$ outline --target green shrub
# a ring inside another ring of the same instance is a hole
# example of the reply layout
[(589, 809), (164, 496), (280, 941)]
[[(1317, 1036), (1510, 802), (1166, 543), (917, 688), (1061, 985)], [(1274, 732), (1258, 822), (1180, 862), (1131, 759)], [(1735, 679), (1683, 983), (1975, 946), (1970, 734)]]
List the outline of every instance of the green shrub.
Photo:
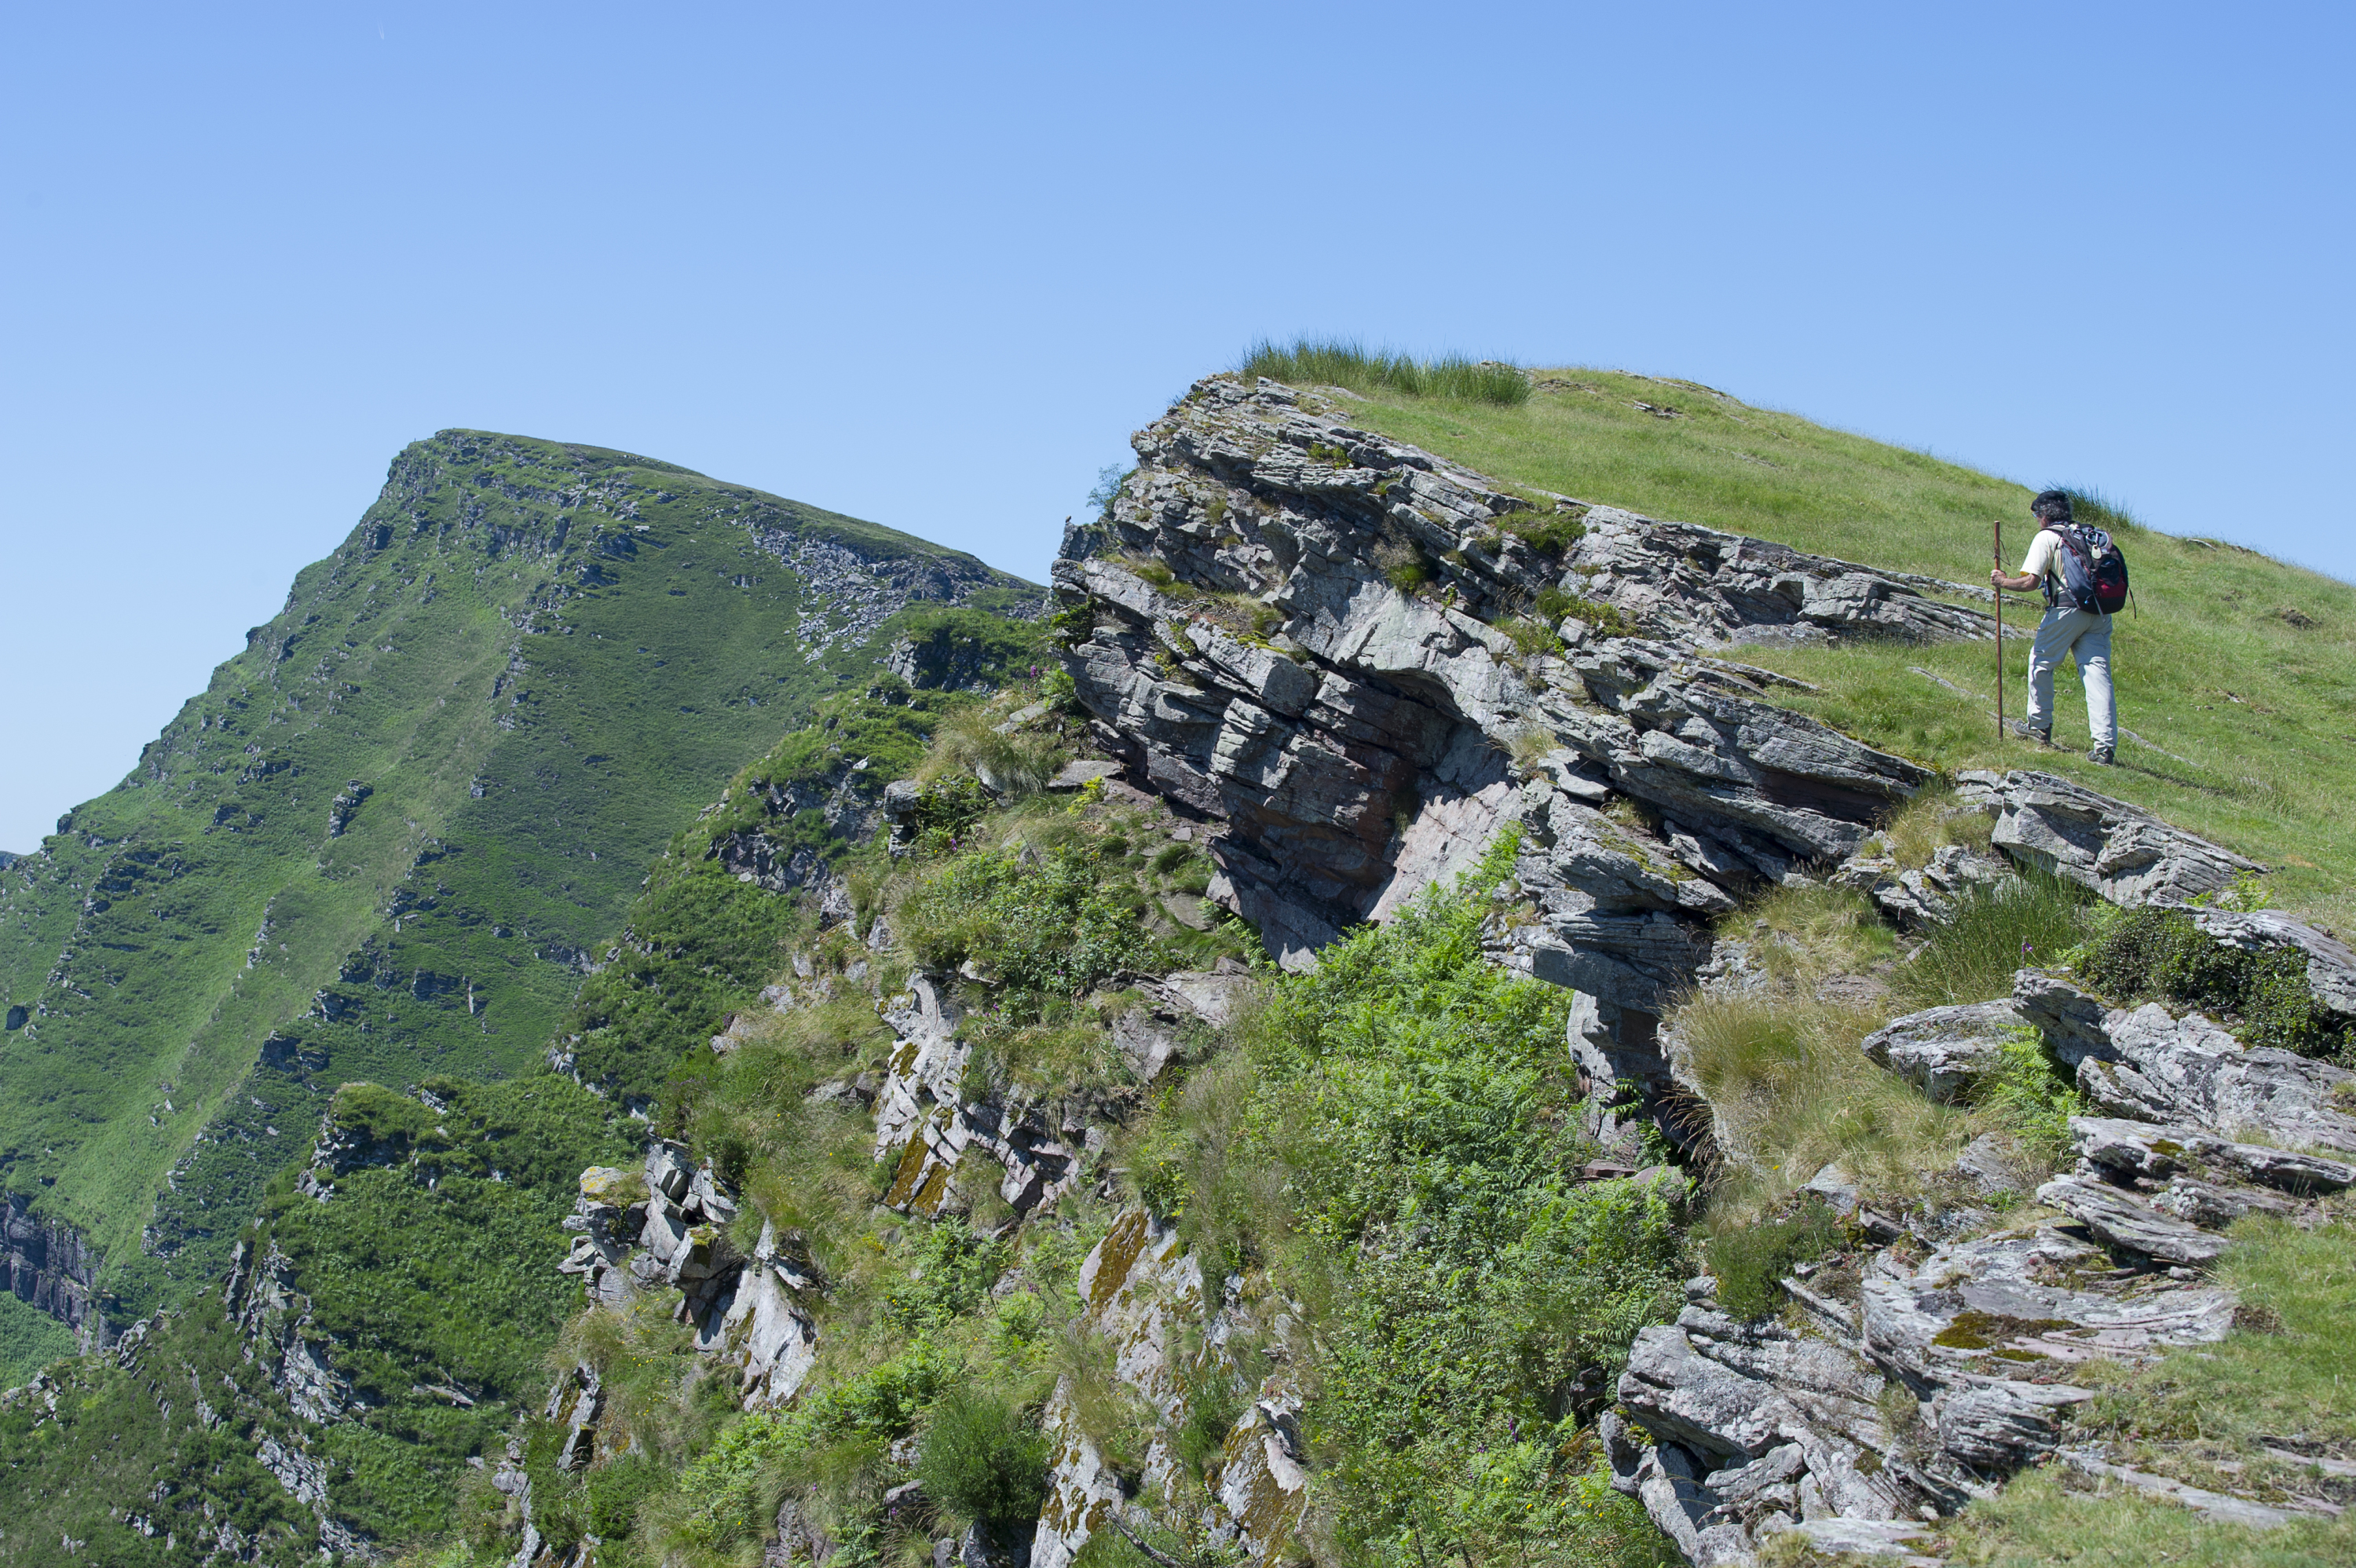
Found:
[(912, 1262), (907, 1276), (886, 1292), (887, 1311), (894, 1317), (914, 1327), (937, 1326), (973, 1308), (982, 1301), (1007, 1264), (1008, 1246), (1002, 1242), (975, 1234), (964, 1221), (952, 1217), (916, 1230), (910, 1243)]
[(767, 1526), (776, 1490), (804, 1477), (817, 1454), (847, 1441), (878, 1449), (906, 1435), (961, 1367), (930, 1339), (919, 1337), (898, 1355), (854, 1378), (803, 1398), (791, 1412), (761, 1412), (738, 1420), (680, 1474), (676, 1490), (685, 1510), (678, 1528), (685, 1541), (708, 1549), (757, 1537)]
[(958, 836), (995, 807), (994, 800), (976, 778), (969, 773), (957, 773), (937, 780), (923, 788), (917, 797), (915, 817), (920, 834), (939, 836), (944, 843)]
[(1388, 390), (1409, 395), (1515, 406), (1528, 400), (1530, 378), (1517, 367), (1500, 361), (1473, 361), (1457, 354), (1425, 360), (1387, 350), (1369, 351), (1354, 340), (1301, 337), (1283, 347), (1265, 338), (1253, 342), (1236, 368), (1246, 379), (1264, 377), (1297, 387), (1333, 384), (1363, 390)]
[[(917, 961), (934, 969), (953, 970), (970, 958), (981, 962), (1008, 991), (1067, 996), (1084, 993), (1142, 959), (1139, 899), (1132, 889), (1107, 879), (1098, 856), (1067, 845), (1029, 863), (1016, 854), (997, 850), (971, 851), (943, 863), (902, 901), (894, 925)], [(1017, 1011), (1035, 1010), (1035, 998)]]
[(1508, 514), (1502, 526), (1545, 557), (1558, 560), (1587, 532), (1583, 520), (1587, 508), (1580, 507)]
[(1002, 1530), (1036, 1521), (1046, 1497), (1051, 1444), (1035, 1424), (1006, 1402), (984, 1389), (955, 1389), (934, 1405), (922, 1442), (916, 1472), (935, 1506), (991, 1529)]
[(2308, 984), (2306, 958), (2295, 946), (2251, 952), (2210, 939), (2180, 911), (2147, 907), (2121, 912), (2091, 944), (2076, 966), (2081, 977), (2114, 998), (2128, 1001), (2157, 998), (2220, 1014), (2248, 1044), (2285, 1049), (2309, 1057), (2356, 1062), (2356, 1027), (2340, 1024), (2319, 1003)]
[(1958, 897), (1953, 917), (1932, 935), (1922, 950), (1893, 976), (1892, 989), (1916, 1007), (1955, 1005), (1995, 999), (2011, 994), (2015, 971), (2023, 966), (2053, 962), (2085, 939), (2093, 895), (2067, 880), (2033, 869), (1991, 884), (1975, 885)]
[(648, 1497), (664, 1489), (670, 1478), (667, 1471), (648, 1456), (629, 1455), (589, 1473), (584, 1478), (585, 1522), (589, 1533), (611, 1541), (626, 1537), (634, 1530), (639, 1506)]
[[(1579, 1084), (1561, 1047), (1569, 994), (1484, 963), (1481, 939), (1488, 896), (1515, 851), (1510, 833), (1454, 891), (1436, 891), (1382, 928), (1353, 933), (1323, 949), (1317, 972), (1273, 981), (1265, 1008), (1232, 1045), (1167, 1090), (1124, 1160), (1151, 1208), (1174, 1220), (1207, 1274), (1266, 1269), (1311, 1306), (1319, 1344), (1302, 1426), (1332, 1489), (1343, 1560), (1412, 1565), (1415, 1536), (1467, 1543), (1476, 1561), (1580, 1560), (1598, 1541), (1629, 1545), (1656, 1537), (1593, 1482), (1574, 1439), (1578, 1391), (1607, 1387), (1636, 1330), (1667, 1308), (1682, 1267), (1677, 1211), (1660, 1187), (1578, 1179), (1593, 1149), (1582, 1132)], [(1212, 1368), (1188, 1397), (1186, 1448), (1206, 1456), (1233, 1422)]]
[(1800, 1212), (1789, 1218), (1732, 1226), (1711, 1238), (1706, 1247), (1707, 1264), (1718, 1282), (1718, 1299), (1727, 1314), (1744, 1320), (1764, 1317), (1779, 1309), (1783, 1297), (1780, 1282), (1798, 1264), (1811, 1261), (1841, 1245), (1844, 1236), (1837, 1218), (1823, 1203), (1809, 1200)]
[(1513, 642), (1517, 651), (1526, 656), (1558, 655), (1565, 648), (1562, 641), (1548, 624), (1525, 617), (1514, 616), (1498, 623), (1498, 626)]

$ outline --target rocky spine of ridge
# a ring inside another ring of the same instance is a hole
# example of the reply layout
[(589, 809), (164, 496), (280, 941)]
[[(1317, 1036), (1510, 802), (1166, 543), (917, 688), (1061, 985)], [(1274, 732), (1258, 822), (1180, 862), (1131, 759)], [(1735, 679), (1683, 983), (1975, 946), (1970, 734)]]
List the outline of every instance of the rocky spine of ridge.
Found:
[[(1767, 885), (1826, 875), (1864, 891), (1898, 924), (1935, 925), (1965, 886), (2010, 874), (2005, 862), (1952, 848), (1914, 872), (1859, 851), (1878, 818), (1931, 780), (1927, 772), (1774, 704), (1782, 678), (1729, 656), (1745, 641), (1992, 636), (1970, 591), (1561, 497), (1520, 496), (1433, 455), (1350, 425), (1342, 394), (1211, 378), (1134, 441), (1141, 464), (1099, 523), (1070, 529), (1055, 571), (1073, 678), (1098, 740), (1140, 783), (1206, 825), (1221, 903), (1256, 923), (1288, 966), (1307, 966), (1323, 941), (1467, 866), (1502, 826), (1519, 823), (1523, 849), (1490, 927), (1492, 958), (1579, 992), (1569, 1044), (1595, 1088), (1633, 1087), (1595, 1126), (1608, 1139), (1648, 1119), (1692, 1154), (1716, 1140), (1707, 1100), (1660, 1026), (1668, 1001), (1697, 987), (1749, 984), (1740, 947), (1712, 942), (1708, 922)], [(2018, 1186), (1998, 1151), (1974, 1146), (1955, 1177), (1987, 1201), (1903, 1220), (1871, 1212), (1836, 1169), (1814, 1185), (1883, 1243), (1846, 1292), (1783, 1281), (1804, 1327), (1729, 1318), (1702, 1278), (1676, 1322), (1640, 1334), (1603, 1434), (1618, 1479), (1696, 1564), (1743, 1563), (1777, 1530), (1801, 1530), (1816, 1547), (1904, 1556), (1926, 1542), (1919, 1521), (1952, 1512), (2022, 1463), (2054, 1451), (2079, 1390), (2056, 1381), (2070, 1363), (2220, 1339), (2234, 1320), (2232, 1293), (2201, 1280), (2222, 1225), (2251, 1211), (2296, 1214), (2356, 1179), (2356, 1167), (2235, 1141), (2247, 1129), (2288, 1143), (2348, 1149), (2350, 1073), (2279, 1051), (2249, 1050), (2201, 1016), (2109, 1008), (2056, 977), (2024, 970), (2014, 1000), (1901, 1019), (1867, 1044), (1879, 1061), (1944, 1099), (1984, 1068), (2011, 1028), (2036, 1023), (2105, 1116), (2072, 1122), (2079, 1169), (2034, 1194), (2068, 1220), (2005, 1230), (1995, 1201)], [(2009, 861), (2071, 878), (2113, 903), (2186, 907), (2260, 867), (2142, 811), (2047, 773), (1965, 774), (1963, 801), (1995, 812), (1994, 848)], [(2287, 917), (2193, 909), (2198, 928), (2220, 944), (2302, 951), (2313, 996), (2340, 1017), (2356, 1018), (2356, 955)], [(2284, 1510), (2220, 1497), (2213, 1511), (2257, 1524), (2290, 1518)], [(2151, 1481), (2079, 1452), (2070, 1462), (2138, 1485)], [(1531, 625), (1542, 602), (1569, 608), (1553, 626)]]

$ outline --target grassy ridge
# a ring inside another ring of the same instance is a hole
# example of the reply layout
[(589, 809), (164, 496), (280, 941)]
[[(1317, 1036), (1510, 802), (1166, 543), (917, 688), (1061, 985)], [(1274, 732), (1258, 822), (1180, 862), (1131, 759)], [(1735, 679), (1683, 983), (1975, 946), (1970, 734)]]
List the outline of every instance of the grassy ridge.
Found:
[[(337, 552), (300, 573), (286, 604), (174, 720), (117, 790), (77, 808), (43, 850), (0, 873), (0, 1000), (29, 1008), (28, 1026), (0, 1037), (0, 1180), (94, 1236), (126, 1317), (219, 1273), (234, 1230), (316, 1125), (317, 1097), (344, 1080), (507, 1075), (544, 1049), (594, 944), (610, 934), (679, 821), (844, 681), (866, 678), (893, 631), (843, 592), (1002, 596), (1021, 583), (897, 533), (626, 454), (468, 432), (445, 432), (396, 458), (384, 491)], [(285, 1082), (252, 1078), (265, 1039)]]
[[(1941, 767), (2042, 766), (2142, 805), (2276, 868), (2268, 887), (2276, 904), (2328, 924), (2356, 924), (2356, 587), (2228, 544), (2137, 530), (2125, 537), (2139, 610), (2115, 621), (2114, 668), (2122, 723), (2141, 739), (2122, 741), (2119, 769), (2095, 769), (2072, 752), (2037, 752), (1995, 735), (1993, 651), (1984, 645), (1913, 647), (1850, 641), (1835, 647), (1757, 650), (1749, 656), (1823, 688), (1783, 700), (1867, 740)], [(1370, 380), (1339, 414), (1509, 483), (1782, 541), (1803, 549), (1961, 581), (1985, 582), (1994, 519), (2003, 518), (2009, 571), (2030, 539), (2026, 487), (1930, 456), (1753, 407), (1693, 383), (1587, 369), (1531, 371), (1533, 394), (1521, 405), (1408, 395)], [(2057, 678), (2057, 737), (2083, 751), (2083, 702), (2073, 670)], [(2022, 707), (2027, 648), (2008, 647), (2007, 712)], [(2033, 625), (2039, 606), (2009, 597), (2008, 623)]]

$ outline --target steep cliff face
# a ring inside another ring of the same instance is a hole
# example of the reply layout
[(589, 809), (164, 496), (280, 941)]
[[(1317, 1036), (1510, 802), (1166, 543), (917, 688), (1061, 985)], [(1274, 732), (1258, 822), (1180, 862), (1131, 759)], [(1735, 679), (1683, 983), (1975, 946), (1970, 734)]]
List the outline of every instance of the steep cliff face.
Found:
[[(1101, 524), (1071, 530), (1055, 573), (1076, 638), (1068, 664), (1104, 743), (1175, 801), (1227, 822), (1221, 898), (1261, 927), (1290, 962), (1464, 861), (1505, 813), (1506, 761), (1515, 752), (1552, 756), (1559, 793), (1583, 805), (1623, 795), (1656, 816), (1659, 859), (1737, 888), (1856, 848), (1875, 818), (1929, 775), (1768, 702), (1774, 677), (1711, 655), (1745, 638), (1991, 636), (1988, 616), (1926, 595), (1945, 586), (1561, 497), (1510, 495), (1437, 457), (1348, 425), (1336, 399), (1213, 378), (1136, 440), (1141, 464)], [(1677, 901), (1655, 896), (1624, 907), (1666, 913)], [(1653, 998), (1657, 984), (1628, 991), (1630, 1006)]]
[(10, 1193), (0, 1207), (0, 1241), (5, 1241), (5, 1253), (0, 1253), (0, 1288), (74, 1329), (81, 1348), (87, 1349), (104, 1334), (102, 1316), (92, 1311), (98, 1258), (78, 1232), (69, 1225), (33, 1215), (28, 1200)]

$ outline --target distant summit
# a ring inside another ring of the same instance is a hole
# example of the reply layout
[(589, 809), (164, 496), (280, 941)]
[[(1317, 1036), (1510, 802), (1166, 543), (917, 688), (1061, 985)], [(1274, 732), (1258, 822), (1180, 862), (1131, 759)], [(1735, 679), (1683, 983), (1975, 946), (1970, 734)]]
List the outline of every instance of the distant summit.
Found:
[(501, 1077), (537, 1059), (587, 965), (677, 825), (839, 686), (874, 679), (909, 608), (969, 605), (1038, 614), (1042, 591), (973, 558), (879, 526), (624, 453), (470, 430), (445, 430), (396, 455), (381, 494), (338, 549), (299, 573), (284, 606), (165, 729), (114, 791), (73, 808), (36, 854), (0, 856), (0, 1002), (20, 1024), (0, 1036), (0, 1184), (21, 1209), (86, 1238), (97, 1281), (74, 1281), (67, 1317), (89, 1339), (225, 1268), (230, 1242), (273, 1175), (299, 1155), (334, 1087), (357, 1077), (403, 1085), (432, 1072)]

